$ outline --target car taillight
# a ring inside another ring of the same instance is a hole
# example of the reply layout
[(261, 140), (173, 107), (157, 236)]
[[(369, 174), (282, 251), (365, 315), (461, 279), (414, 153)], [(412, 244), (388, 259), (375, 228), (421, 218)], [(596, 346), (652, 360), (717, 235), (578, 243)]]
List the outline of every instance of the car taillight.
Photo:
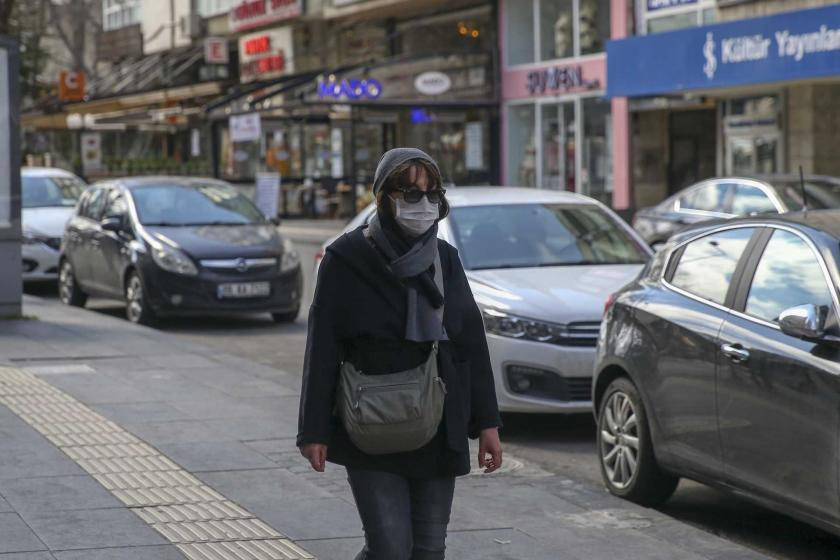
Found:
[(610, 294), (605, 302), (604, 307), (604, 315), (606, 315), (614, 303), (616, 298), (616, 294)]

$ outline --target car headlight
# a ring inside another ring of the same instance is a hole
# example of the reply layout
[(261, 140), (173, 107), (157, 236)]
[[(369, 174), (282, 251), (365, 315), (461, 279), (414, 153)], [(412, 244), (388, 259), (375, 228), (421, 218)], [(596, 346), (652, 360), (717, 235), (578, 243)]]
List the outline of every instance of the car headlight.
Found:
[(293, 244), (288, 238), (283, 238), (283, 251), (280, 268), (281, 268), (281, 272), (288, 272), (298, 267), (300, 263), (300, 256)]
[(520, 317), (485, 307), (482, 312), (486, 332), (507, 337), (547, 343), (552, 343), (566, 336), (566, 328), (562, 325), (554, 324)]
[(162, 246), (153, 247), (151, 252), (154, 262), (161, 268), (167, 271), (185, 275), (193, 276), (198, 274), (198, 270), (192, 260), (184, 253), (172, 247), (161, 245)]

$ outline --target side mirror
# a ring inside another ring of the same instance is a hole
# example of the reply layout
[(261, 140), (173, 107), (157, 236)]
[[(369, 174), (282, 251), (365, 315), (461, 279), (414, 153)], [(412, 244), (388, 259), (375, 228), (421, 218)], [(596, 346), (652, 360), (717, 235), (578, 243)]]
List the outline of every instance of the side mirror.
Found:
[(107, 217), (100, 222), (100, 225), (103, 230), (118, 233), (124, 230), (123, 223), (123, 219), (117, 216), (111, 216)]
[(790, 336), (805, 339), (814, 340), (822, 338), (824, 334), (826, 315), (823, 310), (812, 304), (796, 306), (785, 310), (779, 315), (779, 322), (782, 332)]

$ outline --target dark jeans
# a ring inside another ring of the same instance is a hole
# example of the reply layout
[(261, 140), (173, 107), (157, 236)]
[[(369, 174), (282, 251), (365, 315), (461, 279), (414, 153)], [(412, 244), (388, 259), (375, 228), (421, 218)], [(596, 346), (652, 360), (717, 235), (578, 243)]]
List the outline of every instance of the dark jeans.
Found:
[(424, 479), (413, 479), (381, 471), (347, 469), (350, 483), (365, 532), (365, 548), (356, 556), (356, 560), (443, 560), (445, 555), (445, 541), (453, 498), (455, 477)]

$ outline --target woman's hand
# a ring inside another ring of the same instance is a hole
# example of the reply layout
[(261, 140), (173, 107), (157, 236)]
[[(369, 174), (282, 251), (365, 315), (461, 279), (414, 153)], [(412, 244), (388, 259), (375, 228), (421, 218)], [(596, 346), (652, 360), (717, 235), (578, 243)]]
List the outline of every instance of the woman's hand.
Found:
[(480, 432), (479, 441), (479, 448), (478, 459), (479, 467), (485, 468), (484, 473), (486, 474), (491, 473), (501, 467), (502, 463), (502, 450), (497, 427), (484, 429)]
[(324, 472), (327, 453), (327, 446), (323, 444), (305, 444), (299, 448), (302, 455), (308, 459), (313, 469), (318, 472)]

